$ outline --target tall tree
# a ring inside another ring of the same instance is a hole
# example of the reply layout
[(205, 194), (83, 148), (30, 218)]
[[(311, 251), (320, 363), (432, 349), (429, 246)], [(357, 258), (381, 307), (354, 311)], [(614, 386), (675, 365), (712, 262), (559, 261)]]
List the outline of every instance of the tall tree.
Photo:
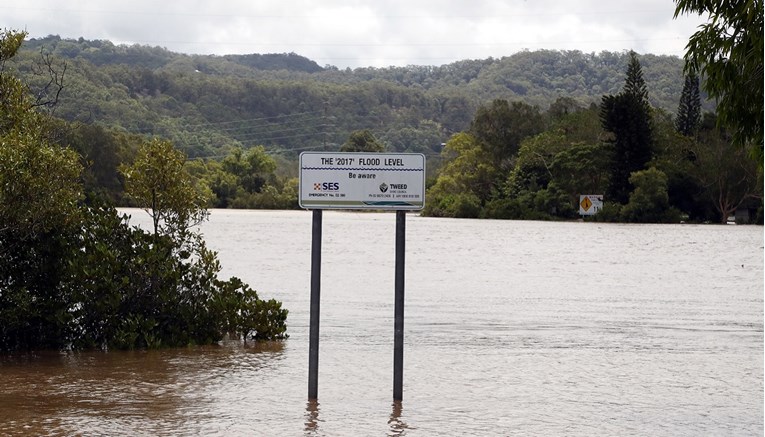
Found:
[(699, 30), (691, 36), (687, 45), (685, 57), (687, 71), (699, 72), (704, 79), (703, 86), (710, 96), (717, 100), (718, 126), (725, 126), (732, 134), (733, 143), (740, 146), (749, 146), (762, 166), (763, 150), (763, 59), (763, 0), (676, 0), (675, 18), (682, 14), (709, 14), (709, 21), (699, 26)]
[(684, 86), (682, 91), (677, 113), (675, 124), (676, 130), (681, 134), (685, 136), (693, 136), (698, 130), (701, 120), (701, 108), (698, 77), (692, 72), (685, 76)]
[(648, 94), (647, 87), (643, 75), (642, 68), (637, 57), (637, 55), (634, 51), (630, 51), (628, 64), (626, 74), (625, 84), (623, 89), (623, 93), (629, 95), (646, 108), (649, 109)]
[(601, 122), (604, 130), (612, 133), (613, 137), (609, 140), (613, 145), (610, 185), (607, 195), (609, 199), (623, 204), (628, 201), (632, 186), (629, 180), (631, 173), (644, 169), (652, 156), (652, 146), (653, 138), (651, 124), (651, 111), (645, 83), (642, 76), (642, 69), (635, 53), (631, 50), (624, 90), (616, 95), (604, 95), (601, 104)]

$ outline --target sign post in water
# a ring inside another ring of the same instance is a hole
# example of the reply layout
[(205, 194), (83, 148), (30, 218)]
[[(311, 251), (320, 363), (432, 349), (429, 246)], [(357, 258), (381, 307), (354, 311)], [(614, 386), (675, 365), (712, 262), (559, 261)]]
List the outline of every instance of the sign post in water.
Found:
[(308, 398), (315, 401), (318, 397), (319, 326), (322, 214), (323, 209), (368, 209), (396, 211), (395, 285), (394, 312), (394, 358), (393, 397), (395, 401), (401, 401), (403, 396), (403, 355), (405, 272), (405, 219), (407, 210), (419, 210), (423, 208), (425, 195), (425, 156), (419, 154), (303, 152), (300, 156), (299, 204), (303, 209), (313, 209), (311, 279), (311, 305), (310, 309)]

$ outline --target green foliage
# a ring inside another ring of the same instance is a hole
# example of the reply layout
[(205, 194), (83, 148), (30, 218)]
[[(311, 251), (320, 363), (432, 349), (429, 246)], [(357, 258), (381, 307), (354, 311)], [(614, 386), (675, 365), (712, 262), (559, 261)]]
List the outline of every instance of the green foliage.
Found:
[(685, 81), (680, 100), (677, 112), (677, 116), (675, 125), (678, 132), (685, 136), (694, 136), (700, 126), (701, 118), (701, 106), (699, 90), (699, 79), (695, 74), (691, 73), (685, 77)]
[(481, 212), (481, 203), (479, 198), (474, 193), (449, 193), (436, 195), (428, 205), (427, 215), (438, 217), (469, 218), (478, 218)]
[(464, 211), (459, 214), (463, 216), (472, 210), (474, 205), (480, 210), (481, 205), (488, 200), (496, 189), (495, 182), (497, 172), (491, 154), (484, 149), (475, 137), (467, 133), (460, 133), (452, 137), (447, 143), (442, 153), (445, 163), (436, 182), (428, 191), (424, 214), (438, 216), (455, 216), (457, 210)]
[[(83, 195), (78, 181), (81, 169), (77, 155), (69, 149), (57, 147), (50, 141), (51, 133), (43, 124), (45, 117), (33, 110), (34, 103), (27, 92), (25, 84), (2, 68), (0, 72), (0, 146), (0, 231), (8, 234), (5, 244), (12, 247), (14, 243), (59, 229), (68, 229), (76, 223), (78, 218), (77, 205)], [(0, 35), (0, 67), (15, 56), (26, 34), (22, 32), (2, 31)]]
[(483, 210), (482, 217), (485, 218), (511, 220), (529, 220), (538, 219), (539, 215), (534, 211), (529, 208), (527, 202), (517, 198), (496, 198), (488, 202)]
[[(275, 158), (267, 154), (264, 147), (258, 146), (246, 151), (240, 148), (235, 148), (220, 161), (212, 160), (208, 161), (196, 160), (188, 163), (189, 172), (210, 190), (211, 205), (220, 208), (277, 209), (298, 209), (297, 199), (298, 179), (291, 176), (290, 172), (283, 168), (278, 168)], [(280, 176), (276, 173), (281, 169), (285, 174)], [(285, 165), (297, 165), (288, 160)]]
[(633, 173), (630, 177), (630, 183), (635, 187), (629, 198), (629, 202), (622, 208), (621, 214), (624, 221), (644, 223), (676, 223), (680, 221), (680, 212), (674, 208), (670, 207), (667, 189), (667, 175), (653, 167)]
[(267, 301), (259, 299), (256, 292), (239, 279), (235, 277), (226, 282), (218, 284), (221, 289), (221, 298), (218, 303), (222, 305), (225, 313), (230, 315), (226, 328), (228, 332), (235, 332), (240, 334), (245, 340), (249, 338), (260, 340), (282, 339), (286, 337), (286, 323), (287, 311), (281, 308), (281, 303), (273, 299)]
[[(87, 209), (88, 219), (83, 222), (83, 232), (77, 236), (77, 251), (68, 259), (69, 279), (60, 286), (72, 297), (69, 345), (74, 348), (149, 348), (214, 343), (227, 333), (264, 339), (279, 339), (285, 336), (287, 312), (276, 301), (262, 302), (256, 292), (236, 278), (225, 281), (218, 279), (220, 266), (215, 253), (207, 249), (199, 235), (182, 242), (165, 235), (158, 237), (128, 224), (128, 219), (107, 206)], [(271, 311), (262, 310), (265, 304)], [(251, 315), (245, 320), (242, 313)]]
[(604, 201), (603, 208), (595, 215), (588, 218), (588, 220), (599, 222), (622, 222), (622, 213), (623, 205), (619, 203), (615, 202)]
[(572, 201), (577, 202), (579, 194), (604, 193), (609, 183), (609, 164), (611, 160), (611, 148), (602, 143), (594, 144), (588, 144), (576, 143), (554, 155), (550, 167), (550, 171), (556, 184), (562, 190), (567, 193)]
[[(513, 168), (509, 173), (505, 194), (508, 200), (498, 199), (487, 205), (485, 213), (486, 217), (507, 218), (520, 218), (544, 220), (575, 217), (579, 193), (601, 193), (607, 184), (610, 153), (608, 148), (598, 141), (601, 131), (597, 122), (597, 113), (594, 109), (584, 110), (570, 103), (567, 108), (548, 115), (554, 117), (553, 127), (542, 133), (524, 140)], [(593, 141), (596, 145), (587, 145), (579, 140)]]
[(704, 200), (702, 195), (704, 188), (693, 175), (698, 164), (697, 145), (697, 136), (691, 137), (685, 136), (677, 131), (675, 122), (669, 113), (661, 111), (655, 111), (653, 120), (655, 145), (655, 155), (650, 165), (664, 173), (668, 177), (667, 187), (670, 204), (682, 211), (687, 216), (686, 221), (702, 222), (710, 220), (713, 216), (711, 206)]
[(704, 78), (703, 87), (717, 102), (719, 126), (724, 127), (732, 133), (733, 143), (739, 146), (751, 146), (756, 155), (756, 159), (762, 167), (763, 151), (763, 61), (763, 5), (761, 0), (719, 1), (697, 0), (676, 0), (675, 17), (686, 13), (709, 14), (709, 21), (701, 26), (691, 37), (686, 47), (686, 70), (699, 73)]
[(646, 111), (650, 108), (650, 104), (648, 100), (648, 90), (643, 75), (642, 68), (635, 52), (630, 50), (628, 64), (626, 73), (625, 84), (622, 93), (630, 96), (637, 102), (641, 103), (644, 107)]
[(547, 187), (533, 191), (529, 190), (521, 191), (516, 197), (496, 198), (487, 203), (483, 211), (482, 217), (486, 218), (501, 219), (544, 220), (567, 219), (574, 218), (577, 211), (568, 194), (560, 189), (553, 181)]
[[(575, 217), (575, 205), (581, 192), (602, 192), (608, 181), (609, 150), (598, 141), (601, 135), (596, 108), (584, 109), (575, 104), (561, 101), (558, 106), (563, 107), (552, 115), (552, 127), (543, 133), (522, 138), (518, 154), (501, 158), (513, 166), (508, 170), (502, 170), (497, 163), (494, 150), (471, 134), (457, 134), (447, 143), (443, 153), (444, 163), (436, 182), (429, 188), (424, 215), (455, 216), (456, 205), (472, 205), (468, 210), (472, 216), (476, 207), (480, 217), (506, 219), (532, 219), (545, 220)], [(579, 140), (593, 141), (596, 145), (584, 145)], [(471, 195), (466, 198), (457, 197), (459, 193)]]
[(79, 184), (80, 166), (77, 155), (72, 151), (49, 144), (33, 132), (21, 132), (13, 130), (6, 133), (0, 133), (0, 203), (3, 207), (0, 211), (0, 230), (10, 231), (19, 238), (32, 237), (59, 229), (65, 229), (75, 225), (78, 219), (78, 203), (82, 196), (82, 188)]
[(517, 101), (511, 103), (502, 99), (496, 99), (487, 107), (479, 107), (470, 126), (469, 132), (475, 136), (486, 150), (491, 153), (500, 170), (505, 170), (509, 163), (510, 158), (517, 154), (523, 139), (541, 132), (543, 128), (543, 119), (538, 109), (523, 102)]
[(550, 167), (554, 157), (568, 146), (568, 141), (562, 131), (547, 131), (535, 136), (526, 138), (522, 143), (514, 167), (509, 175), (506, 190), (509, 196), (514, 197), (525, 191), (536, 191), (540, 189), (545, 189), (552, 179), (552, 175)]
[(223, 170), (237, 178), (237, 185), (244, 189), (247, 193), (259, 193), (267, 182), (268, 177), (276, 170), (276, 164), (273, 158), (267, 155), (263, 146), (257, 146), (245, 152), (240, 148), (236, 148), (227, 156), (223, 159), (222, 164)]
[(118, 171), (120, 164), (132, 160), (138, 147), (145, 141), (142, 137), (113, 131), (98, 125), (77, 124), (62, 126), (59, 130), (61, 134), (59, 142), (67, 145), (79, 154), (84, 166), (82, 176), (85, 193), (96, 194), (98, 198), (106, 199), (115, 204), (125, 205), (129, 202), (125, 199), (122, 175)]
[(707, 121), (699, 134), (699, 140), (694, 149), (695, 162), (689, 173), (704, 189), (702, 195), (712, 206), (717, 213), (717, 222), (726, 223), (728, 217), (734, 215), (737, 208), (744, 207), (755, 210), (762, 205), (763, 191), (763, 176), (762, 163), (748, 159), (746, 150), (734, 145), (730, 139), (725, 133), (714, 127), (716, 123), (707, 116)]
[(376, 153), (385, 152), (386, 148), (384, 144), (380, 143), (375, 137), (373, 133), (369, 130), (365, 129), (366, 130), (358, 130), (351, 133), (347, 141), (341, 146), (340, 151), (343, 152), (361, 152)]
[(440, 152), (443, 139), (447, 137), (445, 130), (442, 125), (431, 120), (417, 120), (416, 126), (409, 123), (404, 124), (399, 128), (390, 130), (379, 138), (381, 143), (389, 145), (390, 150), (415, 153), (422, 153), (428, 155), (438, 152)]
[(140, 207), (145, 209), (153, 219), (154, 234), (164, 233), (171, 235), (181, 235), (186, 233), (190, 227), (197, 225), (206, 219), (208, 215), (205, 206), (208, 200), (206, 193), (202, 190), (184, 167), (185, 157), (182, 152), (176, 150), (170, 142), (165, 140), (154, 139), (141, 146), (132, 165), (124, 165), (119, 168), (125, 179), (127, 195)]

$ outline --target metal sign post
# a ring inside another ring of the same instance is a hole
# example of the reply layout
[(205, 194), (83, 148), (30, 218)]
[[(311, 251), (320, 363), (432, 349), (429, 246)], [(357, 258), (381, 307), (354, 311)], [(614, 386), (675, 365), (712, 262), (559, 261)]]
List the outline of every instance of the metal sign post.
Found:
[(318, 371), (319, 349), (320, 292), (321, 270), (321, 251), (322, 229), (322, 210), (313, 210), (312, 235), (311, 274), (310, 316), (309, 339), (309, 363), (308, 400), (316, 400), (318, 393)]
[(395, 261), (395, 298), (394, 309), (394, 357), (393, 370), (393, 395), (394, 401), (401, 401), (403, 397), (403, 366), (404, 344), (404, 306), (405, 284), (405, 239), (406, 217), (405, 211), (396, 211)]
[(406, 211), (423, 209), (425, 193), (425, 157), (421, 154), (351, 153), (333, 153), (303, 152), (300, 156), (299, 205), (303, 208), (313, 210), (311, 271), (311, 305), (310, 310), (308, 398), (315, 401), (318, 397), (319, 330), (322, 217), (322, 209), (371, 209), (396, 211), (394, 338), (394, 360), (393, 393), (394, 401), (401, 401), (403, 396), (404, 305), (405, 283), (405, 231)]

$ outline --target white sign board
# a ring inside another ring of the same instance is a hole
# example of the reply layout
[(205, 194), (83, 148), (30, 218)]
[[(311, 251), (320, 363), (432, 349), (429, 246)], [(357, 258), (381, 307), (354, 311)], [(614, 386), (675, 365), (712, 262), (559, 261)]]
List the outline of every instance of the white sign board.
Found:
[(580, 195), (579, 208), (579, 215), (594, 215), (603, 208), (603, 195)]
[(418, 210), (423, 208), (425, 193), (425, 158), (423, 154), (360, 153), (302, 152), (300, 158), (299, 205), (305, 209), (377, 209), (400, 210)]

